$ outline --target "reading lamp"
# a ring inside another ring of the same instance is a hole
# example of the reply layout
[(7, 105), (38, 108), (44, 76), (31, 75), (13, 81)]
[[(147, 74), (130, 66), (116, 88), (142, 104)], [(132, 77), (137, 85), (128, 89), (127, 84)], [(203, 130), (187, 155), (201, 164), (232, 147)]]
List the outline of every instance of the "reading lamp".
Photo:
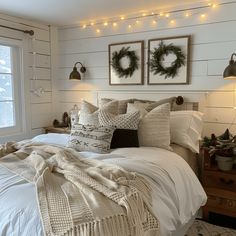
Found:
[(79, 64), (81, 65), (80, 71), (81, 73), (85, 73), (86, 72), (86, 68), (83, 66), (81, 62), (76, 62), (73, 68), (73, 70), (70, 74), (69, 78), (70, 80), (72, 79), (81, 80), (81, 76), (77, 69), (76, 65)]
[(223, 75), (224, 79), (236, 79), (236, 61), (234, 61), (233, 57), (236, 56), (236, 53), (233, 53), (231, 56), (231, 58), (229, 62), (229, 64), (225, 69)]

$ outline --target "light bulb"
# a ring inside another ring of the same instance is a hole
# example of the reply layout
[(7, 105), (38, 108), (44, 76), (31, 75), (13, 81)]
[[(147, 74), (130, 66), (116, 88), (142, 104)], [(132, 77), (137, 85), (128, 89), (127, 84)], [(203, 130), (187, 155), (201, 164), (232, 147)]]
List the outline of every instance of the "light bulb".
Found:
[(96, 32), (99, 33), (100, 33), (100, 29), (97, 29)]
[(128, 25), (128, 28), (131, 29), (133, 27), (130, 25)]
[(115, 23), (114, 21), (113, 26), (116, 27), (117, 25), (116, 21)]
[(119, 19), (124, 20), (126, 18), (123, 16)]
[(104, 22), (103, 26), (104, 24), (104, 26), (108, 26), (108, 22)]
[(171, 15), (168, 13), (166, 13), (165, 16), (167, 18)]

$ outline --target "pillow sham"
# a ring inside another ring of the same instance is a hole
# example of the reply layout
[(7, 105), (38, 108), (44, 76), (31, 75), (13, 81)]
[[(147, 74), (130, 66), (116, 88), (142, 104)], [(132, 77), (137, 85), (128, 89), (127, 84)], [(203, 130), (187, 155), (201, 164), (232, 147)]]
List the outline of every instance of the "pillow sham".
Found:
[(138, 132), (137, 130), (123, 129), (116, 129), (113, 134), (112, 140), (111, 143), (111, 147), (112, 149), (117, 148), (134, 147), (139, 147)]
[(102, 126), (113, 126), (117, 128), (118, 129), (126, 129), (137, 130), (138, 128), (140, 114), (139, 111), (136, 111), (132, 113), (129, 113), (117, 115), (112, 114), (101, 109), (99, 112), (98, 116), (99, 118), (99, 124)]
[(103, 107), (106, 104), (112, 101), (117, 101), (118, 103), (118, 114), (125, 114), (127, 109), (127, 104), (133, 101), (133, 99), (119, 100), (112, 99), (108, 98), (101, 98), (100, 102), (99, 107)]
[(73, 125), (69, 141), (67, 146), (73, 148), (78, 151), (90, 151), (98, 153), (105, 153), (109, 152), (112, 138), (115, 128), (110, 126), (108, 127), (95, 126), (87, 125), (83, 125), (77, 124), (79, 125)]
[(178, 144), (189, 149), (193, 152), (195, 153), (199, 153), (199, 140), (201, 139), (201, 135), (203, 127), (203, 113), (202, 113), (198, 111), (193, 111), (187, 110), (189, 111), (175, 111), (170, 113), (170, 122), (171, 138), (171, 142), (174, 143)]
[(138, 100), (134, 101), (134, 104), (141, 104), (139, 105), (143, 104), (143, 105), (148, 112), (152, 110), (158, 106), (159, 106), (163, 104), (168, 103), (170, 104), (170, 109), (172, 110), (175, 100), (176, 102), (176, 97), (169, 97), (171, 98), (162, 99), (158, 101), (152, 101)]
[[(142, 146), (147, 146), (158, 147), (163, 148), (168, 150), (172, 150), (170, 146), (170, 105), (171, 104), (167, 103), (154, 108), (151, 112), (146, 112), (140, 120), (140, 122), (138, 128), (138, 133), (139, 145)], [(141, 111), (139, 110), (145, 109), (138, 104), (130, 104), (128, 107), (128, 112), (135, 109)]]
[[(118, 102), (118, 114), (125, 114), (127, 111), (127, 104), (130, 103), (141, 103), (150, 105), (151, 106), (146, 109), (149, 111), (150, 111), (156, 107), (162, 104), (169, 103), (170, 103), (171, 108), (172, 110), (175, 100), (176, 102), (176, 97), (173, 96), (173, 97), (162, 99), (158, 101), (145, 100), (133, 98), (131, 99), (121, 100), (117, 100)], [(109, 102), (114, 101), (115, 101), (115, 99), (107, 98), (101, 98), (99, 107), (105, 106), (103, 105)]]
[[(97, 126), (99, 125), (98, 114), (99, 108), (88, 102), (84, 100), (82, 103), (80, 113), (79, 120), (79, 124), (86, 125), (92, 125)], [(111, 101), (103, 105), (101, 109), (105, 109), (104, 110), (113, 114), (118, 114), (118, 101)]]

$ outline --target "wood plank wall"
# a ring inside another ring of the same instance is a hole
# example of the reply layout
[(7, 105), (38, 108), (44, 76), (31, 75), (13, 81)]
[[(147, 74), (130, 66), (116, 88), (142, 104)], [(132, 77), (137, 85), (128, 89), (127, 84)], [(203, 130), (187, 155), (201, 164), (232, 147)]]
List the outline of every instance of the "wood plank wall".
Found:
[[(14, 135), (14, 139), (20, 139), (30, 137), (40, 133), (43, 131), (42, 127), (47, 126), (52, 122), (52, 101), (51, 68), (50, 35), (50, 27), (39, 23), (10, 16), (6, 15), (0, 14), (0, 23), (3, 25), (17, 28), (27, 30), (34, 30), (34, 36), (24, 35), (22, 32), (22, 36), (24, 43), (24, 71), (23, 70), (24, 78), (24, 83), (26, 88), (25, 92), (26, 102), (26, 126), (23, 135), (15, 136)], [(45, 92), (40, 96), (35, 95), (32, 91), (41, 87)], [(16, 31), (10, 30), (5, 30), (8, 35), (15, 37)], [(0, 141), (5, 141), (5, 139), (11, 139), (11, 137), (4, 138), (2, 137)], [(4, 33), (2, 36), (4, 37)]]
[[(69, 27), (59, 28), (59, 74), (57, 82), (57, 88), (60, 94), (58, 102), (58, 113), (68, 110), (76, 103), (79, 105), (82, 99), (93, 100), (93, 93), (97, 91), (133, 91), (137, 92), (141, 91), (164, 92), (169, 92), (179, 94), (183, 92), (201, 92), (205, 98), (205, 104), (201, 107), (205, 114), (205, 120), (204, 135), (208, 135), (213, 132), (219, 134), (223, 132), (225, 128), (230, 126), (232, 132), (236, 133), (236, 119), (234, 119), (236, 115), (235, 86), (235, 81), (223, 81), (222, 74), (224, 69), (227, 65), (231, 54), (236, 51), (236, 32), (235, 28), (236, 20), (236, 1), (231, 2), (217, 7), (191, 11), (191, 17), (185, 18), (179, 13), (170, 16), (168, 20), (164, 19), (160, 19), (156, 26), (151, 25), (152, 18), (144, 19), (137, 25), (134, 20), (119, 22), (117, 27), (107, 26), (99, 26), (101, 32), (97, 34), (95, 26), (84, 29), (75, 26)], [(148, 39), (167, 37), (179, 36), (182, 35), (191, 35), (191, 42), (190, 85), (147, 85), (147, 67), (145, 63), (145, 85), (139, 86), (109, 86), (108, 61), (108, 44), (113, 43), (138, 40), (145, 40), (145, 62), (147, 61), (147, 51)], [(82, 81), (69, 81), (68, 78), (73, 66), (76, 61), (80, 61), (87, 67), (87, 71)], [(200, 16), (202, 14), (207, 14), (203, 20)], [(128, 24), (133, 24), (132, 28), (128, 29)], [(171, 19), (175, 20), (174, 24), (169, 23)]]

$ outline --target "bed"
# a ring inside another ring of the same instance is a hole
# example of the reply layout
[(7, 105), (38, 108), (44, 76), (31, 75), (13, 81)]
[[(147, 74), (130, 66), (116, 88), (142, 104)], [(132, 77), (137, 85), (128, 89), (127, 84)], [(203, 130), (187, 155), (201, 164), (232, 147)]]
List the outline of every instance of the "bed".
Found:
[[(158, 219), (158, 229), (145, 233), (145, 235), (180, 236), (184, 234), (195, 218), (200, 207), (206, 203), (206, 195), (197, 177), (196, 159), (196, 155), (181, 145), (173, 144), (171, 149), (159, 147), (151, 147), (147, 146), (114, 148), (107, 153), (97, 153), (86, 149), (79, 152), (79, 157), (84, 158), (92, 162), (94, 160), (109, 166), (117, 166), (124, 169), (128, 173), (138, 173), (139, 177), (144, 179), (150, 189), (148, 194), (151, 199), (149, 213), (156, 219)], [(50, 235), (45, 233), (45, 219), (42, 219), (42, 210), (40, 212), (38, 198), (35, 189), (35, 183), (28, 181), (24, 174), (19, 175), (19, 170), (9, 165), (9, 161), (3, 154), (0, 160), (0, 216), (0, 235), (33, 235), (37, 236)], [(44, 134), (35, 137), (31, 140), (15, 144), (14, 148), (21, 146), (32, 144), (45, 145), (61, 149), (67, 149), (68, 144), (71, 140), (71, 136), (66, 134)], [(93, 235), (91, 232), (82, 232), (77, 235)], [(118, 231), (113, 235), (125, 235), (116, 229)], [(99, 233), (94, 235), (109, 235), (107, 234)], [(64, 235), (76, 235), (72, 233)], [(189, 160), (190, 165), (185, 161)], [(54, 236), (60, 234), (50, 234)], [(27, 147), (23, 150), (28, 150)], [(132, 235), (139, 235), (137, 233)]]

